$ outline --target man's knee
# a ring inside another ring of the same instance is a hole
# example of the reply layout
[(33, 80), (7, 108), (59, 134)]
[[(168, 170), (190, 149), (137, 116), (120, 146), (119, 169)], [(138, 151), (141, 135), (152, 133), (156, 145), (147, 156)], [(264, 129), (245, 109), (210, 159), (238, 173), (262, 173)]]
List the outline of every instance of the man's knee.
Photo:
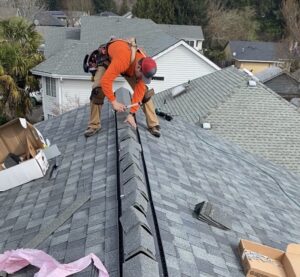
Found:
[(98, 105), (103, 105), (105, 96), (101, 88), (99, 87), (95, 87), (97, 88), (92, 89), (91, 96), (90, 95), (90, 100), (93, 104)]

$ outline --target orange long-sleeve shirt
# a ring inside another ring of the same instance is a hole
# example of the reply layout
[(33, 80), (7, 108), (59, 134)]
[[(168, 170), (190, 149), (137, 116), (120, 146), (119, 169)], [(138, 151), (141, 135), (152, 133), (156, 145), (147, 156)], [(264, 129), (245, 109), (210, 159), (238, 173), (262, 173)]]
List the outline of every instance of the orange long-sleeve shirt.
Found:
[[(135, 76), (135, 68), (136, 64), (141, 58), (146, 57), (138, 51), (137, 51), (134, 62), (132, 64), (130, 63), (131, 55), (131, 50), (127, 42), (121, 41), (115, 41), (108, 46), (108, 52), (111, 62), (103, 76), (100, 81), (100, 85), (105, 95), (111, 103), (116, 99), (114, 95), (113, 88), (113, 82), (120, 74), (124, 74), (130, 77)], [(145, 84), (142, 79), (138, 79), (135, 85), (132, 100), (132, 104), (141, 102), (144, 96), (146, 88)], [(134, 106), (129, 110), (134, 113), (139, 109), (139, 106)]]

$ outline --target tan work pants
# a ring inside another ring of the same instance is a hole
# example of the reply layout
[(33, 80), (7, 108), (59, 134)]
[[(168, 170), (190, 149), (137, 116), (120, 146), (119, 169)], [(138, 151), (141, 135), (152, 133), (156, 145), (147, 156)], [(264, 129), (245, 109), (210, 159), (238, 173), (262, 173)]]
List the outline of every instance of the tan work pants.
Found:
[[(157, 116), (155, 112), (155, 108), (152, 99), (150, 99), (147, 103), (143, 104), (143, 111), (146, 117), (146, 121), (148, 128), (151, 128), (160, 124), (159, 123)], [(88, 127), (89, 128), (97, 129), (101, 127), (101, 111), (102, 105), (97, 105), (92, 103), (92, 100), (90, 103), (90, 116), (89, 120)], [(93, 89), (97, 87), (99, 87), (100, 80), (105, 72), (105, 68), (103, 67), (98, 67), (97, 71), (94, 77), (94, 82), (92, 86)], [(127, 82), (129, 83), (132, 88), (133, 89), (134, 89), (136, 82), (135, 78), (133, 77), (126, 77)]]

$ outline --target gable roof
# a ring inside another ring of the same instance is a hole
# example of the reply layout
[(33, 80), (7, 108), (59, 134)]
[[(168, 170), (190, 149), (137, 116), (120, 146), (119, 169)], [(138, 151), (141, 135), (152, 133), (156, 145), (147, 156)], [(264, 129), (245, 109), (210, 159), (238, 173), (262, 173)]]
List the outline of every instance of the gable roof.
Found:
[(260, 81), (264, 83), (265, 82), (274, 78), (277, 76), (281, 75), (283, 73), (283, 69), (280, 68), (275, 66), (272, 66), (262, 71), (255, 74), (255, 75)]
[[(92, 50), (90, 44), (86, 43), (82, 43), (76, 40), (65, 40), (61, 46), (60, 50), (57, 53), (35, 67), (31, 71), (33, 74), (57, 78), (63, 76), (69, 76), (69, 78), (84, 79), (90, 79), (90, 74), (84, 72), (82, 67), (83, 61), (84, 56)], [(55, 49), (60, 46), (59, 45), (55, 45)], [(54, 50), (54, 48), (51, 49)]]
[(188, 38), (193, 39), (204, 40), (204, 38), (201, 26), (189, 25), (161, 24), (157, 24), (163, 31), (176, 38), (181, 39), (186, 39)]
[(167, 90), (155, 95), (154, 100), (157, 108), (169, 113), (181, 116), (186, 120), (192, 122), (211, 122), (213, 132), (214, 132), (256, 154), (296, 172), (300, 172), (300, 167), (299, 163), (300, 155), (300, 150), (298, 150), (296, 141), (300, 135), (300, 115), (295, 107), (262, 84), (258, 82), (255, 87), (251, 87), (247, 84), (251, 78), (246, 73), (232, 67), (215, 72), (191, 81), (189, 87), (184, 93), (172, 99), (172, 89)]
[(275, 61), (279, 62), (287, 58), (288, 49), (285, 44), (281, 43), (270, 42), (254, 41), (229, 41), (226, 47), (229, 47), (231, 52), (232, 57), (234, 60), (245, 61), (269, 62), (273, 62)]
[(131, 19), (120, 17), (107, 17), (87, 16), (81, 18), (81, 41), (90, 43), (96, 47), (100, 44), (105, 43), (113, 36), (122, 38), (133, 37), (137, 38), (137, 43), (139, 47), (144, 48), (149, 56), (154, 56), (179, 41), (178, 40), (162, 31), (152, 20), (147, 19), (131, 18)]
[(50, 11), (42, 11), (44, 12), (40, 12), (34, 16), (34, 24), (37, 26), (49, 26), (64, 27), (66, 24), (64, 22), (57, 18), (55, 14), (51, 14), (53, 13)]
[[(141, 176), (137, 166), (133, 172), (133, 177), (121, 175), (122, 194), (125, 199), (132, 184), (122, 182), (128, 178), (143, 178), (144, 174), (148, 177), (148, 190), (142, 194), (147, 195), (153, 205), (162, 246), (153, 259), (139, 252), (136, 256), (124, 262), (124, 270), (131, 270), (123, 276), (162, 277), (162, 265), (158, 261), (164, 256), (168, 276), (214, 276), (218, 275), (233, 276), (243, 276), (240, 260), (236, 253), (237, 244), (241, 238), (254, 240), (284, 250), (287, 243), (298, 241), (300, 222), (296, 220), (300, 208), (293, 203), (300, 197), (298, 186), (300, 177), (250, 154), (236, 146), (194, 125), (176, 119), (172, 122), (161, 120), (162, 136), (159, 140), (151, 136), (145, 127), (144, 117), (140, 111), (137, 116), (139, 134), (145, 160), (145, 171)], [(47, 176), (0, 194), (0, 253), (7, 249), (20, 247), (29, 241), (48, 223), (60, 214), (81, 195), (89, 195), (90, 199), (38, 247), (63, 263), (70, 262), (92, 252), (99, 256), (108, 270), (111, 276), (119, 276), (122, 242), (119, 238), (118, 213), (118, 179), (117, 152), (122, 157), (125, 152), (117, 150), (129, 145), (127, 154), (132, 157), (131, 163), (137, 160), (137, 151), (136, 134), (122, 123), (124, 119), (120, 113), (117, 118), (117, 125), (109, 105), (105, 102), (102, 112), (102, 131), (86, 140), (83, 135), (90, 111), (87, 106), (68, 112), (53, 119), (38, 123), (37, 128), (53, 143), (57, 144), (62, 156), (56, 159), (57, 167), (50, 176), (50, 169)], [(193, 211), (195, 204), (207, 200), (220, 207), (232, 216), (232, 231), (223, 231), (210, 226), (194, 218)], [(124, 234), (124, 241), (130, 246), (138, 247), (139, 242), (149, 239), (159, 243), (154, 226), (151, 222), (150, 202), (145, 202), (149, 212), (146, 217), (151, 229), (151, 234), (142, 232), (145, 237), (130, 237)], [(32, 276), (35, 271), (32, 267), (28, 267), (16, 276)], [(121, 220), (123, 228), (137, 220), (129, 216)], [(92, 276), (92, 269), (89, 268), (79, 276)], [(160, 265), (160, 274), (152, 270), (154, 264)], [(127, 167), (128, 160), (121, 162), (120, 171)], [(120, 148), (115, 146), (117, 131)], [(144, 186), (140, 184), (134, 189), (139, 190)], [(141, 202), (137, 199), (136, 205)]]
[(45, 58), (47, 59), (61, 51), (68, 42), (65, 42), (68, 40), (73, 41), (71, 40), (79, 41), (80, 39), (80, 28), (74, 27), (62, 27), (58, 28), (54, 26), (36, 26), (35, 29), (43, 38), (43, 42), (44, 42), (40, 47), (40, 48), (44, 53)]

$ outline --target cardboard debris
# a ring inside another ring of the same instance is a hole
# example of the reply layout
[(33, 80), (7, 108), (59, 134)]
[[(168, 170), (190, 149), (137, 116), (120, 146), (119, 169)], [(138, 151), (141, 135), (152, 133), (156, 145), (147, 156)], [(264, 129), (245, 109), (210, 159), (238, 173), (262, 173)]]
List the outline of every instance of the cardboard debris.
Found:
[[(45, 175), (49, 165), (46, 157), (42, 150), (46, 145), (44, 138), (37, 129), (23, 118), (18, 118), (0, 126), (0, 192), (28, 182), (35, 179), (42, 177)], [(11, 157), (15, 157), (17, 156), (21, 162), (15, 165), (12, 164)]]
[(300, 276), (300, 244), (289, 244), (285, 252), (278, 249), (267, 246), (250, 241), (246, 240), (241, 240), (239, 246), (239, 250), (245, 274), (248, 277), (252, 276), (257, 277), (296, 277)]

